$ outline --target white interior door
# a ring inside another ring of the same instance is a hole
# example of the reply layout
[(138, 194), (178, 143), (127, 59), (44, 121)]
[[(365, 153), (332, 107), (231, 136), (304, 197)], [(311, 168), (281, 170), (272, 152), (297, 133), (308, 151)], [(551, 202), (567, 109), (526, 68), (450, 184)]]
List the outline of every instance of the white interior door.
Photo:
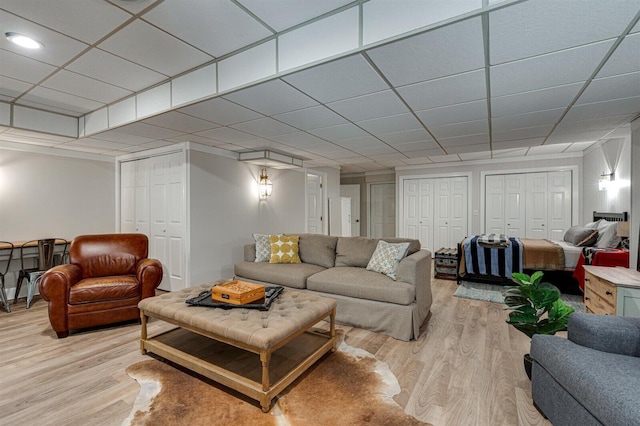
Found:
[(307, 233), (318, 234), (323, 234), (323, 208), (322, 181), (322, 176), (313, 174), (306, 174), (306, 180), (307, 228)]
[(131, 233), (135, 232), (136, 221), (135, 214), (135, 210), (136, 206), (135, 201), (135, 173), (136, 163), (134, 161), (120, 163), (120, 231), (124, 233)]
[(134, 232), (142, 233), (148, 236), (150, 231), (149, 222), (149, 163), (148, 159), (144, 159), (133, 162), (135, 163), (135, 227)]
[(151, 158), (151, 173), (150, 180), (151, 184), (150, 205), (151, 217), (150, 256), (157, 258), (163, 264), (163, 279), (159, 287), (164, 290), (175, 291), (185, 287), (185, 255), (184, 251), (186, 230), (184, 217), (185, 213), (184, 162), (184, 155), (182, 152)]
[(488, 233), (500, 234), (505, 232), (505, 190), (504, 185), (505, 175), (487, 175), (485, 178), (485, 232)]
[(351, 199), (351, 236), (361, 236), (360, 227), (360, 184), (346, 184), (344, 185), (340, 185), (340, 195), (343, 197), (347, 197)]
[(526, 238), (544, 239), (548, 238), (547, 227), (547, 216), (548, 212), (547, 205), (548, 196), (547, 191), (547, 173), (530, 173), (526, 175), (526, 186), (527, 190), (526, 201)]
[(435, 187), (434, 183), (434, 179), (420, 179), (419, 182), (419, 232), (421, 247), (433, 249), (434, 227), (434, 219), (433, 204)]
[(549, 240), (562, 241), (564, 234), (571, 226), (571, 196), (572, 180), (571, 171), (562, 171), (558, 172), (548, 172), (547, 177), (548, 201), (547, 231)]
[(505, 210), (504, 214), (505, 218), (505, 234), (511, 237), (524, 237), (525, 233), (526, 213), (525, 209), (526, 179), (524, 174), (505, 175)]
[(449, 232), (449, 239), (448, 243), (445, 247), (451, 248), (456, 247), (459, 242), (467, 236), (468, 199), (467, 188), (467, 177), (456, 177), (450, 179), (450, 199)]
[(395, 183), (378, 183), (370, 185), (370, 232), (370, 238), (394, 237), (396, 224), (395, 213)]
[(435, 179), (434, 215), (434, 236), (433, 249), (436, 250), (442, 247), (449, 247), (449, 243), (450, 237), (449, 233), (450, 227), (450, 207), (451, 187), (449, 178)]

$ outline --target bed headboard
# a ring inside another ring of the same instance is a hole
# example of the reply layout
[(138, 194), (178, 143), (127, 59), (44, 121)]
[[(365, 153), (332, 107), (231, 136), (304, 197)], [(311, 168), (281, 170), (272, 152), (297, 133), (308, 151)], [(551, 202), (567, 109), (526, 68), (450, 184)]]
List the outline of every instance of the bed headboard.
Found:
[(593, 211), (593, 221), (598, 221), (596, 220), (604, 219), (610, 222), (615, 222), (628, 221), (628, 212), (617, 213), (599, 212)]

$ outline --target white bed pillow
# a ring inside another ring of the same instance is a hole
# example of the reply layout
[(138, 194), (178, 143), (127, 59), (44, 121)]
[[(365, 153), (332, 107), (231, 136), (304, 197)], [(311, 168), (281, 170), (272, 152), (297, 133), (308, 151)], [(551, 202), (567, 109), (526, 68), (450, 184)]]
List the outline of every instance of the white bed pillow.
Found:
[(598, 226), (598, 237), (595, 246), (599, 248), (616, 248), (620, 244), (621, 240), (617, 233), (617, 222), (610, 222), (603, 220)]

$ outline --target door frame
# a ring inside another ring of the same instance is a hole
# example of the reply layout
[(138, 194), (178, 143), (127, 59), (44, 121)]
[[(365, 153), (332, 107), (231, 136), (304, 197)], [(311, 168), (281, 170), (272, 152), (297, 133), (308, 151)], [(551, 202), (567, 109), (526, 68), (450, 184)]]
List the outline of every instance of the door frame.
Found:
[(485, 233), (485, 199), (486, 195), (485, 178), (488, 175), (525, 174), (530, 173), (554, 172), (561, 171), (571, 171), (572, 184), (571, 187), (572, 192), (571, 199), (572, 205), (571, 210), (571, 224), (573, 225), (580, 222), (579, 215), (580, 208), (579, 185), (579, 167), (576, 165), (569, 166), (539, 167), (527, 169), (510, 169), (490, 171), (480, 171), (480, 233)]
[[(396, 189), (396, 218), (396, 235), (399, 237), (404, 237), (402, 230), (404, 227), (404, 202), (404, 186), (405, 180), (422, 179), (452, 178), (457, 177), (467, 177), (467, 211), (472, 208), (472, 172), (451, 172), (449, 173), (442, 173), (399, 176)], [(467, 214), (467, 232), (471, 232), (472, 226), (472, 214)]]

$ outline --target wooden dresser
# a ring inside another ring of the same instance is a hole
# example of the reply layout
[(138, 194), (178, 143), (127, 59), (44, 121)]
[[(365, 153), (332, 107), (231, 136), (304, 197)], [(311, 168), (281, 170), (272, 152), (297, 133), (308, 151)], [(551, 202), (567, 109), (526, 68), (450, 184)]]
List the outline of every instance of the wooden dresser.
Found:
[(640, 272), (621, 267), (584, 266), (585, 274), (584, 291), (585, 311), (589, 313), (635, 317), (640, 317)]

